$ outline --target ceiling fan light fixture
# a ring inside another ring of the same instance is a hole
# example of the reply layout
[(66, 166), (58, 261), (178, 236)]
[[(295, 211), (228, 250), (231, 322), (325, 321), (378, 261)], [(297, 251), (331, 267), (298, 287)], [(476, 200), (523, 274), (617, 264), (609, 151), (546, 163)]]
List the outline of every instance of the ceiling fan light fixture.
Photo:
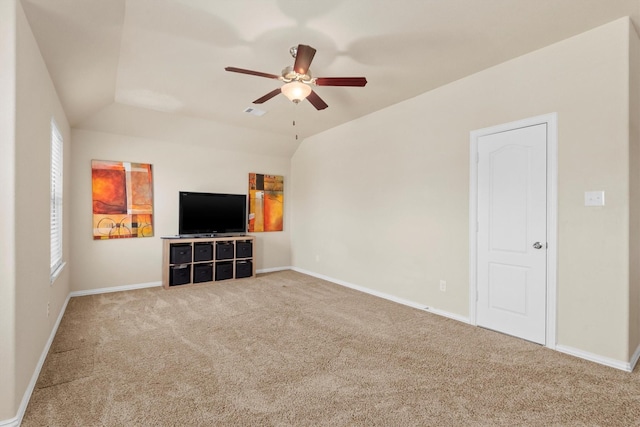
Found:
[(366, 85), (367, 81), (365, 77), (324, 77), (314, 78), (311, 73), (310, 66), (316, 51), (313, 47), (306, 45), (300, 44), (291, 48), (290, 53), (295, 59), (293, 66), (288, 66), (283, 69), (281, 75), (267, 73), (234, 67), (225, 67), (226, 71), (273, 79), (283, 82), (282, 86), (253, 101), (253, 104), (261, 104), (269, 100), (282, 93), (290, 100), (296, 104), (305, 99), (309, 101), (313, 107), (321, 111), (329, 106), (320, 98), (316, 92), (311, 89), (311, 85), (316, 86), (333, 86), (362, 87)]
[(293, 81), (286, 84), (281, 87), (281, 92), (290, 100), (295, 103), (298, 103), (306, 98), (310, 94), (312, 90), (310, 86), (306, 84), (302, 83), (298, 81)]

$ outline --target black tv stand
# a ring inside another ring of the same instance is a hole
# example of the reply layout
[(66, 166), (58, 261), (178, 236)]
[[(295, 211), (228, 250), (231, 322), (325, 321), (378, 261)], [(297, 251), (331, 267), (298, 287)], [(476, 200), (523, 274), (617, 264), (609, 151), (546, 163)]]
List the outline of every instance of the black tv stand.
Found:
[(161, 239), (200, 239), (215, 238), (238, 237), (245, 237), (249, 235), (242, 233), (211, 233), (209, 234), (192, 234), (169, 236), (162, 236)]
[(256, 276), (253, 250), (255, 237), (246, 235), (223, 236), (219, 234), (214, 237), (210, 235), (190, 235), (162, 237), (163, 241), (162, 284), (165, 289), (185, 286), (246, 278), (252, 278)]

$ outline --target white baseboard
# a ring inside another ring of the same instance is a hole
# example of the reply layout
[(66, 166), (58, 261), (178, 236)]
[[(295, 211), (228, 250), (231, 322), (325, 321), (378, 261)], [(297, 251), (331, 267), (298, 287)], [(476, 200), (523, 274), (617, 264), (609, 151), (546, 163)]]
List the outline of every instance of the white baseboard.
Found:
[[(471, 324), (469, 319), (462, 316), (419, 304), (414, 302), (391, 295), (356, 285), (296, 267), (291, 267), (292, 270), (356, 290), (415, 308), (424, 310), (445, 317), (465, 323)], [(631, 372), (640, 359), (640, 345), (636, 350), (630, 362), (626, 363), (615, 359), (605, 357), (566, 346), (556, 345), (555, 350), (570, 355), (600, 364), (629, 372)]]
[(16, 427), (20, 425), (39, 376), (47, 356), (62, 319), (71, 296), (70, 293), (66, 299), (57, 318), (49, 337), (41, 354), (33, 374), (21, 401), (16, 417), (8, 420), (0, 420), (0, 427)]
[(16, 427), (20, 426), (20, 421), (21, 423), (22, 416), (17, 416), (15, 417), (10, 419), (4, 420), (0, 420), (0, 427)]
[(458, 321), (463, 323), (470, 324), (471, 324), (471, 322), (469, 318), (452, 313), (438, 309), (433, 308), (426, 306), (428, 307), (423, 307), (423, 309), (432, 313)]
[[(637, 356), (634, 355), (636, 362), (632, 361), (630, 362), (625, 362), (615, 359), (595, 354), (563, 345), (556, 345), (555, 350), (560, 352), (566, 354), (587, 360), (606, 366), (625, 371), (630, 372), (632, 371), (637, 361)], [(640, 354), (638, 350), (635, 353)]]
[(116, 292), (146, 288), (162, 286), (162, 284), (159, 280), (158, 282), (152, 282), (137, 284), (119, 286), (86, 290), (76, 291), (71, 292), (70, 295), (72, 297), (92, 295), (105, 293)]
[(13, 418), (6, 420), (0, 420), (0, 427), (18, 427), (21, 423), (38, 378), (60, 324), (69, 302), (72, 297), (82, 296), (105, 293), (146, 288), (152, 287), (161, 286), (161, 282), (150, 282), (146, 283), (120, 286), (114, 287), (70, 292), (65, 301), (57, 318), (54, 326), (42, 352), (31, 379), (23, 396), (17, 415)]
[(276, 272), (279, 271), (290, 270), (294, 269), (290, 266), (286, 266), (282, 267), (276, 267), (263, 269), (257, 270), (256, 271), (257, 274), (264, 273)]
[[(162, 281), (152, 282), (119, 286), (86, 290), (76, 291), (71, 292), (70, 295), (72, 297), (92, 295), (100, 294), (105, 293), (116, 292), (147, 288), (156, 287), (162, 286)], [(274, 272), (293, 269), (289, 266), (285, 266), (283, 267), (277, 267), (258, 270), (257, 269), (256, 273), (265, 273)], [(0, 423), (0, 427), (4, 427), (1, 425)]]
[[(137, 284), (119, 286), (113, 287), (93, 289), (88, 290), (74, 291), (70, 293), (71, 297), (83, 296), (99, 294), (105, 293), (116, 292), (139, 289), (155, 287), (162, 286), (162, 281), (152, 282)], [(290, 270), (293, 268), (289, 266), (285, 266), (283, 267), (278, 267), (256, 270), (256, 274), (263, 273), (267, 273), (281, 271), (286, 270)], [(0, 427), (4, 427), (1, 425), (0, 423)]]
[(368, 294), (388, 300), (417, 309), (423, 310), (445, 317), (465, 323), (470, 323), (469, 319), (459, 315), (427, 306), (389, 294), (346, 282), (341, 280), (322, 275), (314, 272), (295, 267), (291, 267), (292, 270), (327, 281)]
[(633, 371), (637, 364), (640, 358), (640, 345), (639, 345), (632, 356), (629, 364), (630, 372)]

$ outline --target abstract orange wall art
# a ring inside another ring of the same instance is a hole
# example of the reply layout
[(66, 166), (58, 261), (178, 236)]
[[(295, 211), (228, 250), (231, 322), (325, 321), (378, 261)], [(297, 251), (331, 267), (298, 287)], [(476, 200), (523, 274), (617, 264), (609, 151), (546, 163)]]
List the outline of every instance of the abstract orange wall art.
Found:
[(283, 231), (283, 226), (284, 180), (283, 176), (249, 173), (249, 224), (248, 231), (252, 232)]
[(113, 161), (92, 160), (93, 230), (93, 240), (101, 240), (122, 238), (149, 237), (153, 236), (153, 181), (152, 168), (149, 164)]

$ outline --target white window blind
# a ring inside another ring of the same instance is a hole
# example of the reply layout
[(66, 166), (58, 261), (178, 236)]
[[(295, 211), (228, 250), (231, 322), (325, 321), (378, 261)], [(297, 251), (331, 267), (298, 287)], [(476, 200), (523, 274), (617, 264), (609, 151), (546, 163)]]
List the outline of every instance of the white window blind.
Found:
[(50, 201), (51, 253), (51, 283), (56, 278), (63, 266), (63, 248), (62, 244), (63, 228), (63, 141), (54, 120), (52, 118), (51, 123), (51, 197)]

